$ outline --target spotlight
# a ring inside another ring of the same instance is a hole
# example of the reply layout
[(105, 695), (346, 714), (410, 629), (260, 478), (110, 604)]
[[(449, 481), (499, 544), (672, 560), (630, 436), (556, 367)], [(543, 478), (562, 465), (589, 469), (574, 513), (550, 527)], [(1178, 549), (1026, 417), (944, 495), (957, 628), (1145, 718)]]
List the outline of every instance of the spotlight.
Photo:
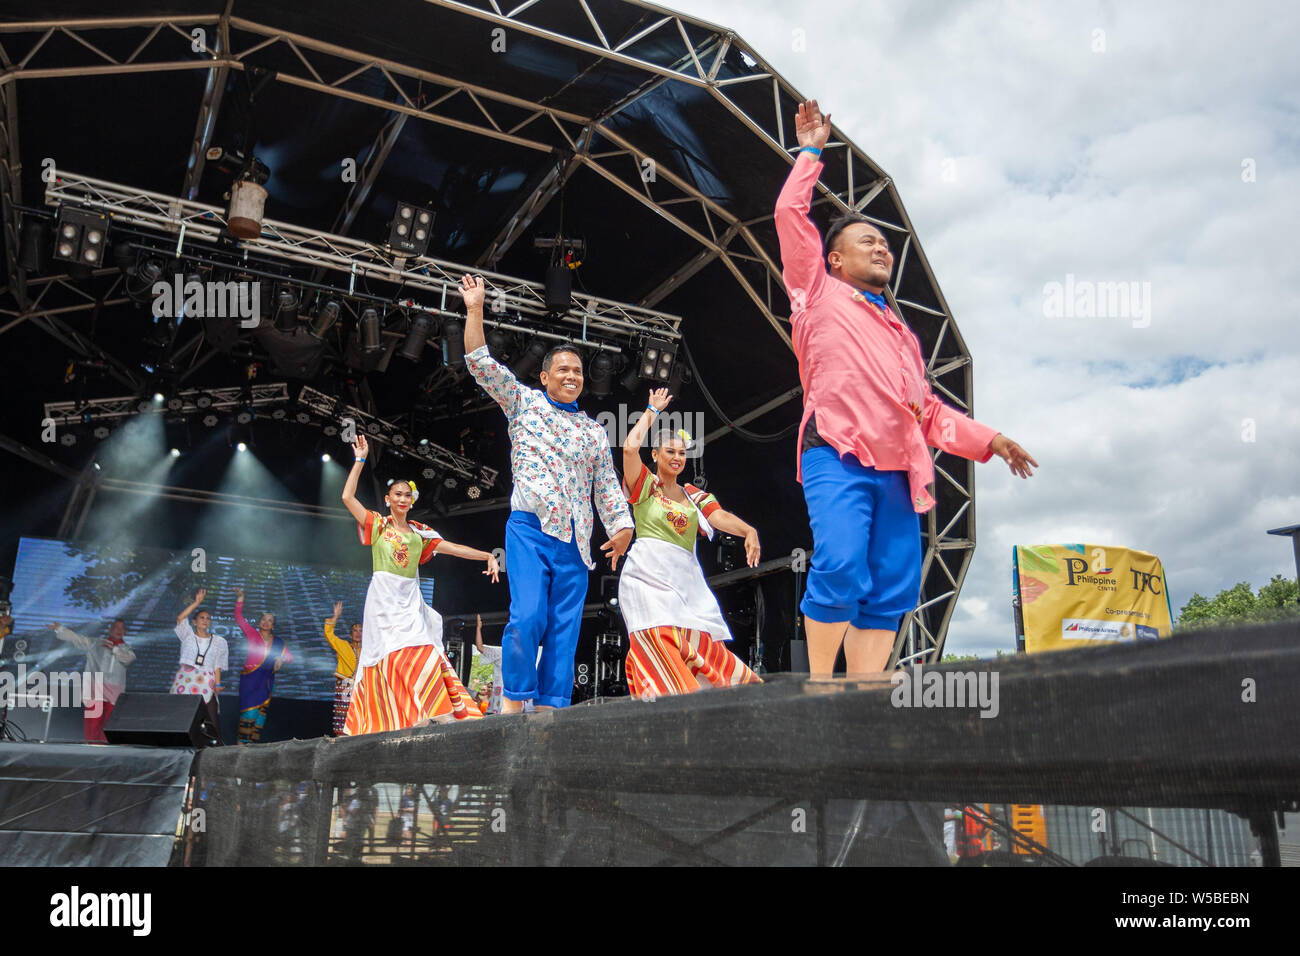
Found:
[(295, 420), (300, 424), (306, 425), (310, 423), (311, 417), (306, 411), (299, 411), (295, 416)]
[(209, 428), (215, 427), (219, 423), (219, 418), (216, 414), (208, 413), (202, 417), (202, 424)]
[(374, 352), (382, 350), (382, 329), (380, 319), (377, 310), (373, 308), (368, 308), (362, 311), (360, 318), (360, 338), (363, 352)]
[[(418, 443), (421, 448), (427, 448), (429, 444), (429, 440), (426, 438), (421, 438)], [(425, 478), (432, 477), (432, 475), (426, 475)]]
[(366, 430), (372, 435), (379, 435), (382, 431), (382, 425), (378, 422), (372, 422), (367, 425)]
[(499, 361), (510, 351), (510, 335), (501, 329), (493, 328), (486, 333), (486, 342), (493, 357)]
[(241, 425), (245, 425), (251, 422), (255, 416), (254, 410), (251, 405), (247, 405), (240, 408), (235, 417), (236, 422)]
[(59, 211), (54, 257), (58, 259), (94, 267), (102, 263), (109, 223), (105, 214), (75, 207), (63, 206)]
[(141, 413), (146, 413), (152, 410), (152, 402), (148, 399), (141, 399), (137, 404), (137, 411)]
[(392, 436), (392, 441), (395, 446), (403, 446), (406, 442), (406, 436), (400, 432), (395, 432)]
[(180, 411), (184, 405), (184, 401), (180, 396), (173, 395), (172, 397), (168, 398), (166, 402), (167, 408), (171, 411)]
[(629, 364), (625, 373), (620, 379), (620, 384), (625, 391), (637, 393), (640, 389), (640, 377), (639, 364), (635, 358)]
[(243, 442), (239, 442), (236, 447), (239, 452), (245, 452), (247, 449), (247, 445)]
[(111, 432), (107, 426), (103, 425), (100, 425), (94, 428), (93, 433), (94, 438), (98, 440), (102, 440), (108, 437)]
[(444, 479), (443, 484), (444, 487), (449, 490), (454, 490), (457, 486), (457, 480), (453, 477), (450, 476)]
[(156, 392), (153, 397), (153, 402), (156, 404), (161, 404), (164, 400), (164, 395), (160, 392)]
[(418, 362), (424, 349), (430, 328), (430, 320), (428, 314), (423, 312), (419, 312), (412, 318), (410, 329), (400, 350), (402, 356), (414, 362)]
[(449, 367), (461, 367), (464, 363), (464, 331), (462, 323), (457, 319), (449, 317), (443, 325), (443, 349), (444, 363)]
[(281, 407), (277, 407), (270, 413), (273, 420), (283, 420), (287, 415), (287, 411)]
[(100, 463), (96, 461), (94, 464), (94, 470), (97, 471), (101, 471), (102, 469)]
[(432, 466), (426, 467), (422, 470), (422, 476), (424, 479), (431, 480), (436, 477), (436, 471)]
[(481, 489), (476, 485), (472, 485), (467, 488), (466, 494), (468, 498), (472, 500), (478, 500), (482, 493)]
[(309, 334), (318, 339), (323, 339), (328, 330), (336, 323), (339, 317), (340, 307), (337, 301), (330, 299), (319, 307), (309, 327)]
[(666, 341), (648, 338), (644, 344), (638, 364), (639, 375), (644, 380), (665, 384), (669, 381), (673, 368), (676, 346)]
[(333, 437), (337, 435), (339, 430), (337, 426), (331, 423), (324, 425), (323, 434), (327, 437)]
[(298, 294), (292, 286), (280, 285), (277, 291), (276, 302), (277, 310), (274, 321), (274, 326), (279, 332), (289, 333), (296, 330), (298, 323), (297, 313), (299, 302)]
[(213, 403), (213, 399), (210, 395), (204, 394), (199, 396), (195, 400), (195, 406), (199, 409), (206, 409), (211, 407)]
[(403, 257), (418, 257), (424, 255), (428, 247), (434, 214), (432, 210), (399, 201), (391, 224), (388, 245), (396, 252), (401, 253)]
[(60, 437), (60, 443), (66, 447), (73, 447), (77, 442), (77, 436), (72, 431), (65, 431)]
[(254, 157), (240, 180), (234, 183), (231, 190), (227, 221), (227, 230), (230, 235), (243, 239), (257, 238), (261, 233), (263, 214), (268, 193), (262, 184), (269, 179), (269, 169)]
[(589, 387), (593, 396), (600, 398), (608, 397), (613, 391), (613, 377), (615, 366), (613, 355), (602, 350), (593, 358), (590, 368)]
[(535, 338), (528, 345), (524, 353), (517, 362), (514, 370), (517, 378), (524, 382), (536, 378), (542, 362), (549, 350), (546, 342), (539, 338)]
[(176, 448), (173, 447), (170, 451), (171, 458), (178, 458), (180, 455), (180, 451)]
[(324, 453), (321, 457), (321, 462), (327, 462), (331, 461), (331, 457), (328, 453)]

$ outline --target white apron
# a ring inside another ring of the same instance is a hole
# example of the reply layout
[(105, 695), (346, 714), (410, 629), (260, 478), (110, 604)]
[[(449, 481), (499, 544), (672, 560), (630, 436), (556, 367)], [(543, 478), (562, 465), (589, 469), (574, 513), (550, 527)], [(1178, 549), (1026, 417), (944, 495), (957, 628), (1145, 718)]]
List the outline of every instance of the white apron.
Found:
[(359, 684), (363, 668), (374, 666), (389, 654), (406, 647), (432, 645), (444, 656), (442, 618), (424, 600), (417, 577), (406, 577), (383, 571), (375, 571), (372, 575), (365, 602), (363, 617), (363, 640), (356, 677)]
[(637, 537), (628, 553), (619, 582), (619, 605), (629, 633), (660, 626), (673, 626), (707, 632), (714, 641), (730, 641), (732, 637), (715, 597), (705, 581), (702, 569), (694, 553), (676, 545), (653, 538)]

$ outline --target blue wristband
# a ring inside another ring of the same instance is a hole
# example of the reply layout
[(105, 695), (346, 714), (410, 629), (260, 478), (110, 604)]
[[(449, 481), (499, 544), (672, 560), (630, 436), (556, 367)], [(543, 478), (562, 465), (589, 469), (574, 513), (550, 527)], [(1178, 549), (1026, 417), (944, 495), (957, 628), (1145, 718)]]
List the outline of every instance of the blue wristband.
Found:
[(806, 152), (813, 153), (819, 160), (822, 150), (815, 147), (807, 146), (809, 147), (803, 147), (800, 151), (801, 153)]
[(648, 411), (650, 411), (656, 415), (661, 412), (651, 404), (647, 404), (646, 409)]

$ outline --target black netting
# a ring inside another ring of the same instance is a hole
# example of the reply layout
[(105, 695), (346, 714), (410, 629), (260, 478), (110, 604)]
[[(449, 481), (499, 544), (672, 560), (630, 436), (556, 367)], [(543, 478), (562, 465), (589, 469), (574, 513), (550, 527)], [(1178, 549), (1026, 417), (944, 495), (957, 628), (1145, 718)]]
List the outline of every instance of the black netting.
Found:
[(199, 756), (196, 801), (203, 830), (189, 834), (192, 862), (210, 864), (672, 864), (948, 863), (965, 844), (967, 820), (979, 825), (978, 862), (1088, 863), (1099, 858), (1130, 857), (1184, 865), (1242, 864), (1272, 859), (1266, 821), (1300, 795), (1294, 744), (1300, 735), (1295, 689), (1300, 678), (1300, 644), (1294, 624), (1199, 634), (1146, 644), (911, 670), (905, 686), (883, 681), (818, 683), (779, 675), (767, 684), (650, 701), (631, 700), (365, 737), (207, 750)]

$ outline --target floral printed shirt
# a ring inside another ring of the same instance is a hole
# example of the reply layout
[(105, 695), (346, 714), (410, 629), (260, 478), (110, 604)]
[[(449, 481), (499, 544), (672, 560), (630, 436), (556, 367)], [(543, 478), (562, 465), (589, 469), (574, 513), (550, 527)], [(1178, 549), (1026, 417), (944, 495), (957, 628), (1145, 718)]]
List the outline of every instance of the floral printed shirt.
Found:
[(582, 412), (570, 412), (551, 405), (544, 392), (522, 385), (509, 369), (493, 359), (485, 345), (466, 355), (466, 365), (476, 380), (502, 408), (508, 420), (513, 478), (511, 509), (536, 514), (545, 533), (568, 543), (576, 529), (578, 549), (589, 569), (596, 566), (589, 553), (593, 524), (592, 495), (607, 535), (635, 526), (613, 465), (608, 437), (603, 427)]

